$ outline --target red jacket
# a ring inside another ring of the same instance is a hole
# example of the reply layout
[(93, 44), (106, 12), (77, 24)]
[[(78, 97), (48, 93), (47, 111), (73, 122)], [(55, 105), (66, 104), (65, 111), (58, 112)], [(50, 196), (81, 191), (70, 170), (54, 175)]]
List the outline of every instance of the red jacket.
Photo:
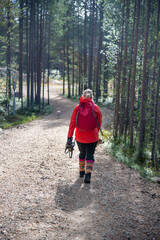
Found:
[[(75, 140), (81, 143), (91, 143), (96, 142), (99, 140), (98, 131), (99, 133), (99, 128), (98, 126), (91, 131), (87, 131), (83, 132), (78, 130), (80, 129), (76, 128), (76, 117), (78, 112), (78, 106), (80, 105), (77, 105), (74, 109), (72, 114), (70, 124), (69, 126), (68, 137), (72, 137), (74, 132), (75, 127), (76, 129), (75, 134)], [(101, 127), (102, 121), (102, 115), (100, 110), (98, 106), (96, 104), (94, 110), (94, 111), (100, 127)], [(81, 97), (80, 96), (79, 102), (81, 103), (88, 102), (92, 101), (92, 99)]]

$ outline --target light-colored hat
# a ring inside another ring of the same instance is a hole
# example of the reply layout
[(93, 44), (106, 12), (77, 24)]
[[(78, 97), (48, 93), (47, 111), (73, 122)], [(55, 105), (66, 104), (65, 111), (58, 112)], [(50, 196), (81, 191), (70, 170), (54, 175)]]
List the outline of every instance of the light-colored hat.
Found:
[(93, 93), (91, 89), (87, 89), (83, 92), (83, 96), (86, 98), (91, 98), (89, 99), (93, 98)]

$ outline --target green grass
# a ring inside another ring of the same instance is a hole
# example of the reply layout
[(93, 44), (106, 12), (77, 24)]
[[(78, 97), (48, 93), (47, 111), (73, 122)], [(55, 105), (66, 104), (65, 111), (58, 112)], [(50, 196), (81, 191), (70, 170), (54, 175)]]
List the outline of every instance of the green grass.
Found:
[(15, 116), (10, 116), (6, 119), (4, 120), (6, 121), (1, 122), (0, 125), (1, 128), (4, 129), (16, 126), (22, 124), (30, 122), (36, 119), (39, 119), (40, 117), (41, 116), (36, 116), (34, 113), (30, 116), (28, 116), (16, 114)]
[(5, 118), (1, 116), (0, 119), (0, 128), (4, 129), (16, 126), (21, 124), (28, 123), (34, 120), (39, 119), (45, 115), (48, 115), (52, 113), (53, 112), (53, 108), (52, 105), (48, 105), (46, 104), (43, 109), (42, 108), (40, 112), (39, 109), (36, 105), (33, 109), (30, 109), (24, 108), (22, 112), (19, 110), (17, 111), (15, 116), (11, 115), (10, 115), (6, 117)]
[(160, 177), (160, 171), (156, 169), (157, 168), (151, 166), (151, 161), (147, 155), (147, 153), (145, 157), (144, 155), (145, 160), (143, 164), (139, 161), (138, 156), (138, 149), (134, 148), (130, 148), (130, 146), (122, 141), (119, 141), (118, 143), (114, 141), (112, 141), (110, 147), (110, 152), (111, 152), (113, 156), (115, 156), (117, 161), (125, 163), (128, 167), (135, 170), (139, 172), (141, 176), (145, 177), (148, 180), (156, 182), (155, 177)]
[(150, 156), (147, 151), (144, 156), (144, 158), (145, 160), (143, 164), (140, 161), (138, 157), (138, 150), (136, 147), (132, 147), (132, 149), (127, 142), (123, 139), (120, 139), (116, 141), (113, 140), (113, 136), (112, 131), (107, 131), (103, 129), (103, 137), (100, 133), (100, 138), (103, 138), (105, 146), (107, 150), (107, 155), (111, 155), (114, 156), (116, 161), (121, 162), (128, 166), (130, 168), (135, 170), (140, 173), (140, 175), (144, 177), (148, 180), (151, 181), (156, 182), (155, 176), (156, 177), (160, 177), (160, 165), (158, 170), (157, 168), (152, 166), (152, 163), (150, 159)]

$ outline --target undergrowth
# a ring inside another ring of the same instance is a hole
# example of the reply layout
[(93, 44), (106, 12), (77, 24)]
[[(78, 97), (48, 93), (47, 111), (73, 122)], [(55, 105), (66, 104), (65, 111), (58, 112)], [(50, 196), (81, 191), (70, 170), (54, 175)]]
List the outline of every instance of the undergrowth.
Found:
[(26, 123), (33, 121), (33, 120), (41, 118), (42, 116), (51, 114), (53, 112), (53, 108), (52, 105), (49, 105), (45, 104), (43, 110), (42, 108), (39, 112), (39, 108), (38, 106), (34, 106), (32, 109), (24, 108), (22, 112), (19, 108), (19, 110), (17, 110), (15, 116), (12, 115), (14, 114), (11, 114), (5, 117), (0, 116), (0, 128), (4, 129), (15, 126)]
[(156, 183), (155, 177), (160, 177), (160, 168), (158, 169), (152, 166), (151, 161), (147, 152), (145, 153), (144, 154), (144, 161), (142, 164), (138, 157), (138, 150), (135, 146), (131, 148), (128, 143), (127, 144), (124, 140), (114, 141), (112, 137), (112, 139), (110, 145), (110, 150), (113, 156), (115, 156), (118, 161), (121, 162), (125, 163), (127, 166), (139, 172), (141, 175), (142, 176), (149, 180), (155, 181)]

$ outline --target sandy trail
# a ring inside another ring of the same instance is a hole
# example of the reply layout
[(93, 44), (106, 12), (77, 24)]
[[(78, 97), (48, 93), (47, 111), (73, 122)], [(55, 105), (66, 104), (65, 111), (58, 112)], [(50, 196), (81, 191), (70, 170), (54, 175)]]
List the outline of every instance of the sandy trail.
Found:
[[(78, 178), (78, 150), (76, 146), (72, 160), (64, 154), (64, 150), (70, 117), (75, 103), (58, 95), (58, 87), (51, 87), (51, 97), (54, 108), (54, 113), (39, 120), (0, 132), (0, 240), (55, 240), (59, 239), (76, 240), (123, 240), (127, 239), (144, 240), (160, 240), (160, 189), (158, 184), (154, 184), (146, 181), (136, 172), (119, 163), (114, 161), (110, 156), (106, 156), (105, 150), (103, 146), (98, 146), (95, 156), (95, 163), (92, 177), (92, 181), (90, 185), (84, 184), (82, 179)], [(105, 127), (109, 126), (111, 121), (111, 112), (101, 107)], [(57, 110), (61, 110), (61, 115), (59, 119), (57, 117)]]

